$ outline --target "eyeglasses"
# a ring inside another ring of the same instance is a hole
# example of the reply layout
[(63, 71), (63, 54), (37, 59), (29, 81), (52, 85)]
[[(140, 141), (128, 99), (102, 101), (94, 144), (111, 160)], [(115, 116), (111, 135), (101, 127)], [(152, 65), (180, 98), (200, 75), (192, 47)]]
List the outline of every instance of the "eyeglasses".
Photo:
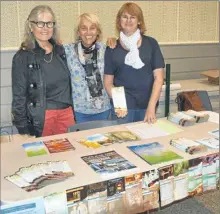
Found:
[(29, 21), (34, 24), (39, 28), (43, 28), (46, 24), (47, 28), (53, 28), (55, 26), (55, 22), (45, 22), (41, 21), (37, 22), (33, 21)]

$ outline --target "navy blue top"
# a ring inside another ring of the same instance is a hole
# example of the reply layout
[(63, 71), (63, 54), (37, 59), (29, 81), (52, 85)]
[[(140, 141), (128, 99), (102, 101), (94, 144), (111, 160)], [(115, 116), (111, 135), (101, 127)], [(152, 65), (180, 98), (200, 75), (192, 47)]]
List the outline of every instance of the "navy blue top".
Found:
[(164, 63), (164, 59), (157, 41), (153, 38), (148, 36), (142, 36), (142, 42), (139, 48), (139, 54), (142, 61), (145, 65), (140, 69), (136, 69), (124, 63), (126, 54), (129, 52), (123, 48), (118, 39), (117, 46), (113, 49), (107, 47), (105, 54), (105, 66), (104, 73), (108, 75), (114, 75), (114, 79), (113, 83), (116, 87), (120, 86), (124, 86), (125, 90), (126, 100), (128, 109), (146, 109), (151, 95), (154, 79), (153, 70), (160, 68), (164, 68), (165, 64)]

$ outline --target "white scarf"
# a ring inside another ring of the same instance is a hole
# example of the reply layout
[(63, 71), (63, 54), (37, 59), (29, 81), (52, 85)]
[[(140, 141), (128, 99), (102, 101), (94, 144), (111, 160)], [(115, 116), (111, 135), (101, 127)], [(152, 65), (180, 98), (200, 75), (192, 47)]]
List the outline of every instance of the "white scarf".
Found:
[(126, 64), (133, 67), (133, 68), (138, 69), (142, 68), (145, 64), (142, 61), (139, 56), (139, 51), (137, 45), (138, 40), (141, 38), (140, 30), (138, 28), (137, 31), (133, 34), (130, 36), (126, 36), (121, 30), (120, 35), (120, 39), (127, 49), (129, 49), (129, 51), (126, 56), (125, 59), (125, 64)]

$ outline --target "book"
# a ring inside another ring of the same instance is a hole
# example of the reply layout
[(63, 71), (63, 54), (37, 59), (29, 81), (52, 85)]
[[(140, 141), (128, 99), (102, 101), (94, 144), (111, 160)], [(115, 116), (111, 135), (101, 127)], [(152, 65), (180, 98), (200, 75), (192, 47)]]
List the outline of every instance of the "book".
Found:
[(170, 113), (168, 117), (166, 118), (170, 121), (176, 124), (183, 126), (190, 126), (195, 124), (196, 123), (196, 119), (193, 117), (184, 113), (185, 112), (179, 112), (175, 113)]
[(43, 141), (43, 142), (48, 149), (50, 153), (66, 152), (67, 151), (75, 150), (75, 146), (74, 148), (72, 144), (71, 144), (67, 138), (63, 138), (59, 139), (54, 139), (46, 141)]
[(116, 152), (114, 150), (112, 151), (107, 152), (91, 155), (81, 157), (94, 171), (102, 176), (106, 176), (110, 174), (118, 173), (118, 172), (126, 170), (130, 170), (136, 168), (136, 166), (129, 161), (124, 158)]
[(195, 141), (198, 143), (206, 146), (213, 149), (219, 149), (219, 140), (216, 138), (211, 137), (213, 138), (208, 138), (196, 139)]
[(176, 148), (180, 150), (190, 154), (194, 154), (199, 152), (203, 152), (207, 150), (207, 147), (196, 142), (192, 140), (184, 138), (178, 138), (174, 139), (171, 139), (170, 141), (170, 145), (171, 145)]
[(45, 147), (43, 143), (44, 142), (31, 142), (33, 143), (28, 143), (22, 144), (22, 146), (25, 150), (26, 153), (28, 157), (43, 155), (47, 154), (46, 148)]
[(137, 155), (147, 162), (148, 164), (152, 165), (168, 162), (175, 160), (182, 159), (184, 158), (172, 151), (168, 150), (162, 145), (157, 142), (153, 142), (153, 143), (144, 144), (133, 146), (129, 146), (127, 147)]

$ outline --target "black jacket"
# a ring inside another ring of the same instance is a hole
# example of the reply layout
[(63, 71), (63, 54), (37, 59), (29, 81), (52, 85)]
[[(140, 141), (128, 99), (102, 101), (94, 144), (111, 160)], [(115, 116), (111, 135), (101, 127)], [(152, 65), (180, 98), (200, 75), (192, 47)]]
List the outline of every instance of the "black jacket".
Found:
[[(13, 58), (12, 67), (12, 92), (13, 96), (12, 107), (13, 123), (16, 127), (20, 134), (27, 134), (34, 135), (38, 137), (42, 135), (45, 117), (46, 103), (46, 87), (44, 79), (44, 74), (41, 68), (41, 65), (44, 59), (45, 54), (45, 50), (40, 47), (36, 41), (36, 47), (32, 50), (19, 50)], [(51, 39), (50, 41), (54, 47), (53, 49), (54, 53), (60, 61), (64, 68), (64, 70), (70, 74), (67, 65), (66, 59), (65, 52), (63, 47), (56, 44)]]

